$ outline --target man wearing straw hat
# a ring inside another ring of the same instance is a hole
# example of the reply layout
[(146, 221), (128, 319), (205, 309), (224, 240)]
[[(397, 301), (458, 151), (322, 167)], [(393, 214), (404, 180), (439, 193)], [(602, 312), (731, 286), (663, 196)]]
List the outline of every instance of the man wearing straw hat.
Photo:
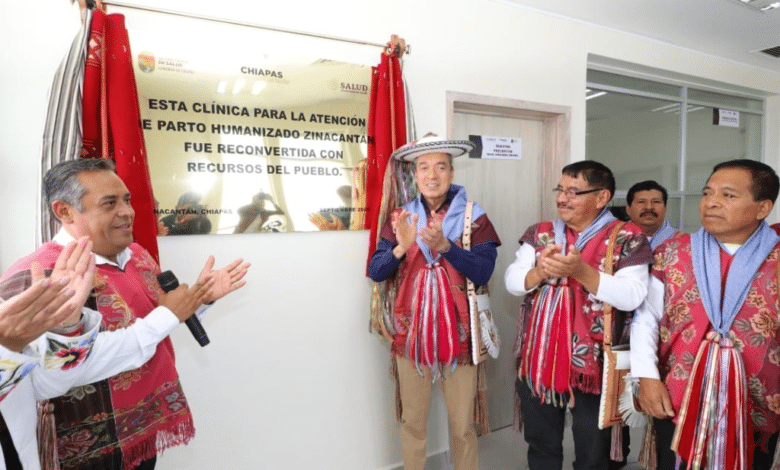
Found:
[(472, 364), (470, 323), (466, 284), (466, 276), (478, 286), (487, 284), (493, 271), (500, 241), (484, 210), (477, 203), (473, 204), (471, 250), (464, 250), (460, 243), (468, 199), (464, 188), (453, 184), (453, 159), (474, 148), (468, 141), (445, 140), (431, 134), (398, 148), (392, 158), (415, 163), (414, 176), (420, 196), (391, 213), (380, 232), (381, 239), (371, 259), (369, 273), (373, 281), (396, 280), (398, 285), (392, 315), (392, 352), (397, 370), (400, 399), (404, 469), (423, 470), (426, 457), (426, 425), (432, 382), (439, 381), (446, 401), (451, 429), (455, 469), (473, 470), (478, 468), (478, 454), (475, 424), (475, 399), (477, 395), (477, 368)]
[(702, 226), (698, 231), (668, 240), (657, 249), (647, 299), (636, 312), (631, 334), (631, 375), (640, 378), (639, 399), (643, 411), (654, 418), (658, 468), (664, 470), (679, 468), (737, 470), (778, 468), (780, 461), (774, 451), (780, 426), (780, 336), (778, 332), (778, 256), (780, 252), (780, 237), (764, 221), (772, 209), (780, 188), (780, 181), (774, 170), (766, 164), (751, 160), (732, 160), (716, 165), (705, 186), (699, 207)]
[[(517, 384), (526, 441), (529, 445), (528, 462), (531, 469), (561, 469), (563, 462), (563, 441), (565, 409), (570, 407), (572, 415), (572, 431), (575, 448), (574, 470), (607, 469), (610, 457), (621, 461), (620, 426), (599, 430), (598, 424), (603, 362), (602, 347), (604, 340), (604, 302), (621, 311), (631, 311), (639, 306), (647, 293), (648, 265), (653, 259), (649, 243), (639, 227), (629, 222), (621, 228), (607, 206), (614, 193), (615, 181), (612, 172), (601, 163), (588, 160), (566, 165), (555, 191), (559, 219), (532, 225), (521, 238), (516, 260), (506, 269), (505, 280), (508, 293), (527, 296), (518, 323), (518, 345), (515, 350), (520, 365)], [(617, 229), (613, 252), (614, 276), (604, 272), (609, 237)], [(614, 330), (613, 336), (620, 339), (621, 333)]]

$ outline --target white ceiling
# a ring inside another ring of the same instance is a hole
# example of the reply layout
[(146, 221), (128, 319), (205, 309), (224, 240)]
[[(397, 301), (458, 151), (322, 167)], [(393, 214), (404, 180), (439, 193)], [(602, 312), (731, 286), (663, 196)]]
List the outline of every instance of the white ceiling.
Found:
[[(737, 0), (499, 0), (525, 7), (653, 39), (780, 73), (780, 60), (758, 51), (780, 45), (780, 8), (762, 12), (742, 4)], [(766, 0), (753, 0), (757, 2), (770, 3)]]

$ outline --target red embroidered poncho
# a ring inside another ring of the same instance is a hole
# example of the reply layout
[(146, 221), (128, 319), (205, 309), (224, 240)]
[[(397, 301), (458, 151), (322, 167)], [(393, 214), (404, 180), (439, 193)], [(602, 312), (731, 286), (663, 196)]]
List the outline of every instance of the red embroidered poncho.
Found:
[[(174, 353), (170, 337), (160, 343), (154, 356), (140, 368), (119, 374), (107, 380), (72, 389), (65, 395), (54, 400), (60, 466), (63, 470), (92, 468), (111, 469), (133, 468), (139, 463), (170, 447), (187, 443), (195, 434), (193, 420), (176, 372)], [(103, 318), (103, 326), (107, 331), (129, 326), (138, 318), (143, 318), (156, 307), (160, 288), (156, 278), (160, 271), (153, 259), (140, 245), (134, 243), (129, 246), (132, 254), (123, 271), (116, 266), (100, 263), (96, 277), (97, 307)], [(54, 241), (43, 245), (33, 253), (18, 261), (4, 274), (4, 278), (29, 267), (33, 260), (45, 268), (52, 268), (63, 247)]]
[[(780, 338), (778, 334), (778, 324), (776, 268), (779, 247), (775, 247), (757, 272), (744, 303), (733, 324), (731, 332), (736, 338), (735, 342), (744, 362), (748, 391), (748, 408), (749, 424), (754, 431), (761, 431), (764, 437), (763, 447), (768, 437), (780, 429)], [(652, 274), (664, 283), (664, 315), (659, 325), (659, 372), (669, 391), (674, 411), (679, 411), (699, 346), (712, 327), (702, 304), (692, 266), (690, 235), (684, 235), (666, 242), (657, 252)]]
[[(601, 390), (602, 366), (603, 316), (603, 303), (594, 298), (577, 280), (569, 279), (570, 286), (573, 293), (573, 314), (571, 341), (571, 355), (570, 386), (587, 393), (599, 394)], [(614, 270), (651, 262), (651, 254), (648, 243), (638, 226), (627, 224), (618, 233), (614, 255)], [(613, 227), (621, 222), (616, 220), (610, 223), (591, 239), (587, 243), (581, 250), (581, 256), (586, 263), (603, 272), (608, 239)], [(528, 321), (531, 304), (540, 291), (536, 290), (527, 295), (518, 324), (518, 342), (515, 349), (516, 356), (522, 361), (530, 360), (523, 352), (525, 348), (534, 337), (532, 322)], [(521, 243), (528, 243), (538, 254), (547, 246), (555, 243), (555, 239), (552, 222), (543, 222), (529, 227), (521, 239)], [(568, 245), (572, 246), (577, 236), (567, 228)]]

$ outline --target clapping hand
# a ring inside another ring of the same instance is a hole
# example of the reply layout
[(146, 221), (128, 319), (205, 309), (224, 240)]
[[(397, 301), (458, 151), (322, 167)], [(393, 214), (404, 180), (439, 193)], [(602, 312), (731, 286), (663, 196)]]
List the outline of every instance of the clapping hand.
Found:
[(0, 344), (10, 350), (18, 352), (49, 329), (57, 326), (74, 324), (79, 321), (82, 308), (92, 289), (96, 270), (94, 256), (91, 252), (92, 243), (86, 236), (68, 244), (58, 258), (50, 277), (46, 276), (40, 264), (33, 262), (31, 266), (32, 284), (28, 289), (0, 304)]

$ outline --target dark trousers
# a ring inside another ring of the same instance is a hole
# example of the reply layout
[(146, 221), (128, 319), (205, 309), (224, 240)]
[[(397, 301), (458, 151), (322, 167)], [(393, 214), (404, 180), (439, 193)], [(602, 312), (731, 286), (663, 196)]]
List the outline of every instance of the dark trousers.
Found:
[(134, 470), (154, 470), (156, 463), (156, 456), (149, 459), (141, 462)]
[[(676, 453), (670, 449), (675, 429), (675, 424), (670, 420), (664, 420), (654, 419), (654, 424), (656, 431), (656, 435), (658, 462), (657, 470), (680, 470), (686, 468), (686, 462), (681, 460), (680, 466), (675, 469), (676, 457)], [(762, 450), (758, 445), (754, 448), (752, 466), (752, 470), (769, 470), (772, 464), (778, 437), (778, 434), (774, 434), (769, 440), (767, 451)], [(754, 433), (754, 441), (758, 442), (761, 436), (757, 433)]]
[[(539, 397), (533, 397), (527, 383), (518, 380), (516, 384), (521, 403), (521, 409), (523, 417), (524, 437), (529, 446), (528, 455), (529, 468), (536, 470), (560, 470), (563, 464), (563, 441), (565, 409), (541, 403)], [(598, 430), (599, 395), (585, 393), (574, 390), (575, 406), (571, 410), (573, 419), (572, 430), (575, 449), (575, 459), (573, 467), (576, 470), (602, 470), (608, 468), (611, 442), (611, 429)]]
[[(2, 428), (0, 431), (0, 446), (2, 447), (5, 463), (4, 469), (9, 470), (22, 470), (22, 466), (13, 442), (10, 433), (5, 425), (4, 420), (2, 423)], [(0, 420), (2, 420), (2, 416), (0, 414)]]

